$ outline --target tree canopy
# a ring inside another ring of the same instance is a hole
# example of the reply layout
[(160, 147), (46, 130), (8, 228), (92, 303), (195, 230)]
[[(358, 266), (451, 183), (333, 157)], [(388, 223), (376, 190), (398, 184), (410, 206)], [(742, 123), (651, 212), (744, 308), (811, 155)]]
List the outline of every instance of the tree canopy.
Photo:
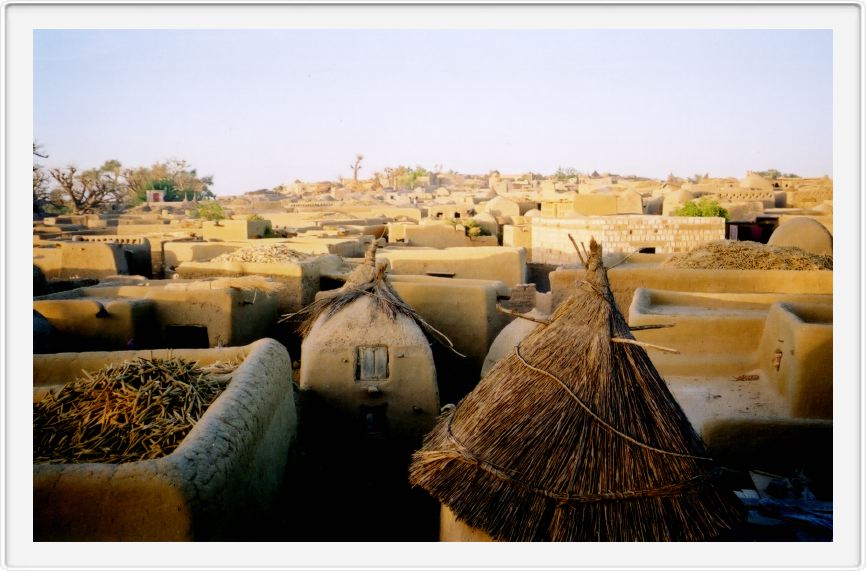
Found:
[(671, 213), (675, 216), (704, 217), (720, 217), (729, 220), (729, 213), (725, 208), (721, 207), (716, 199), (706, 196), (702, 196), (699, 200), (686, 202), (682, 207)]
[(763, 177), (768, 179), (775, 180), (779, 178), (800, 178), (799, 175), (792, 173), (783, 173), (776, 169), (773, 168), (762, 171), (755, 171), (755, 173)]
[(90, 213), (115, 205), (137, 204), (146, 201), (146, 191), (151, 190), (161, 190), (165, 192), (164, 200), (168, 202), (187, 200), (199, 200), (216, 198), (210, 188), (213, 183), (212, 175), (202, 176), (185, 160), (175, 159), (155, 163), (148, 167), (124, 167), (119, 160), (111, 159), (96, 168), (81, 170), (75, 165), (49, 168), (47, 172), (35, 159), (48, 157), (41, 150), (41, 146), (33, 142), (33, 189), (34, 212), (61, 211), (67, 208), (76, 213)]
[(32, 151), (34, 159), (33, 166), (33, 209), (34, 213), (40, 212), (50, 201), (49, 189), (48, 184), (50, 175), (46, 172), (41, 164), (37, 162), (37, 158), (48, 158), (48, 155), (41, 152), (41, 146), (34, 141)]
[(397, 189), (405, 188), (410, 189), (416, 188), (419, 184), (419, 179), (428, 175), (429, 171), (424, 167), (418, 164), (414, 169), (410, 167), (401, 165), (396, 167), (386, 167), (384, 171), (390, 187)]
[(575, 178), (579, 176), (579, 172), (573, 167), (562, 167), (560, 166), (554, 174), (555, 178), (560, 181), (564, 181), (571, 178)]

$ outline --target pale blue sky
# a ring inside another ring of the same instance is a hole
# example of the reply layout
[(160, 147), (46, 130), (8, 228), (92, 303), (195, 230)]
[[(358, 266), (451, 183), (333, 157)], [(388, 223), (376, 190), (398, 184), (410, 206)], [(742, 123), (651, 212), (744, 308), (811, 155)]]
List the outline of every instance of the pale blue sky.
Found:
[(213, 174), (217, 194), (234, 194), (300, 179), (317, 180), (351, 175), (350, 163), (358, 151), (366, 156), (362, 177), (390, 165), (439, 165), (462, 172), (553, 172), (558, 166), (658, 177), (709, 172), (713, 176), (742, 176), (747, 169), (774, 168), (807, 176), (832, 175), (832, 34), (823, 30), (677, 31), (672, 30), (328, 31), (41, 30), (34, 32), (34, 137), (51, 157), (44, 164), (93, 167), (112, 157), (131, 167), (174, 157), (185, 158), (202, 174)]

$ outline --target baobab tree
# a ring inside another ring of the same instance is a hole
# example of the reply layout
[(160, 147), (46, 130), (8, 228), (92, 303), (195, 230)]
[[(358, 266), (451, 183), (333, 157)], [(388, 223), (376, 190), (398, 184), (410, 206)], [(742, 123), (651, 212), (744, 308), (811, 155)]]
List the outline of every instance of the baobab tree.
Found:
[(55, 188), (64, 201), (72, 207), (74, 213), (78, 214), (94, 212), (111, 204), (121, 202), (125, 197), (127, 187), (119, 175), (121, 167), (119, 161), (109, 160), (98, 168), (81, 172), (73, 165), (62, 168), (52, 168), (48, 171), (57, 184)]
[(362, 168), (361, 163), (364, 158), (364, 156), (360, 153), (356, 155), (355, 162), (349, 166), (353, 171), (353, 180), (357, 185), (358, 179), (358, 171)]
[(41, 165), (36, 160), (36, 158), (48, 158), (48, 155), (41, 152), (41, 146), (33, 141), (33, 148), (32, 152), (34, 157), (33, 168), (33, 209), (34, 213), (41, 212), (43, 205), (49, 201), (48, 183), (49, 177)]

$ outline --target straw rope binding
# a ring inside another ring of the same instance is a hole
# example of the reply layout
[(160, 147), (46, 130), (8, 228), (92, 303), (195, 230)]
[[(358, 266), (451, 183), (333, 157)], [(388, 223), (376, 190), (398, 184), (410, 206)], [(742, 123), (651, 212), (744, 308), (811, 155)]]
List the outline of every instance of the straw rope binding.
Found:
[(692, 541), (713, 538), (742, 522), (743, 507), (731, 491), (723, 487), (701, 441), (641, 344), (618, 342), (635, 340), (625, 319), (619, 311), (609, 287), (599, 245), (593, 241), (585, 256), (586, 280), (552, 314), (548, 323), (534, 329), (515, 349), (497, 363), (451, 413), (443, 414), (410, 465), (410, 483), (427, 491), (467, 524), (503, 541)]

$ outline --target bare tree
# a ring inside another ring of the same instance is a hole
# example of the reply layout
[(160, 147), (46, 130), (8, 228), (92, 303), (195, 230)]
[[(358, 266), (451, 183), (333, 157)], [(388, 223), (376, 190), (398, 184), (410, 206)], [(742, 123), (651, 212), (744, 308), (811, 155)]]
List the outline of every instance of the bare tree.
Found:
[(48, 158), (48, 155), (41, 152), (41, 146), (34, 141), (32, 152), (34, 157), (33, 170), (33, 209), (34, 213), (41, 212), (43, 207), (49, 200), (48, 182), (49, 176), (40, 164), (36, 161), (35, 157), (42, 158)]
[(355, 162), (349, 166), (353, 171), (353, 180), (357, 185), (358, 179), (358, 171), (362, 168), (361, 163), (364, 158), (364, 156), (360, 153), (356, 155)]
[(391, 167), (387, 167), (384, 169), (388, 185), (391, 188), (396, 188), (396, 184), (395, 169)]
[(64, 169), (58, 168), (49, 169), (50, 174), (57, 184), (55, 189), (65, 202), (69, 203), (76, 214), (91, 213), (123, 199), (127, 186), (119, 182), (120, 166), (117, 162), (117, 176), (100, 168), (81, 172), (73, 165), (68, 166)]

